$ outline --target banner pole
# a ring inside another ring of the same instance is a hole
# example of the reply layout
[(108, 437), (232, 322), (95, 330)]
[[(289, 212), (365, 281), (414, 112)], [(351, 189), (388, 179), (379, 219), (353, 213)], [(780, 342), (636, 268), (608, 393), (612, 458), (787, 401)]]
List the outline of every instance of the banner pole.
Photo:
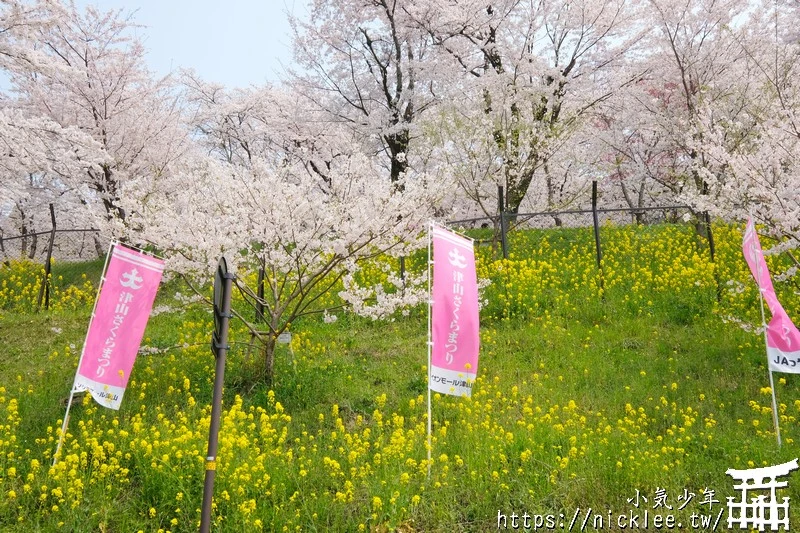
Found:
[[(768, 371), (772, 400), (773, 421), (775, 426), (777, 443), (779, 448), (782, 444), (780, 435), (779, 420), (776, 395), (772, 370), (769, 365), (769, 358), (768, 327), (765, 319), (764, 304), (764, 290), (761, 286), (761, 267), (762, 261), (755, 261), (757, 273), (756, 280), (759, 293), (759, 298), (760, 310), (762, 321), (762, 328), (764, 337)], [(753, 230), (757, 239), (757, 233), (755, 227), (755, 222), (753, 222)], [(763, 260), (763, 249), (761, 253)], [(752, 220), (752, 216), (749, 218)]]
[(431, 286), (432, 270), (431, 266), (434, 262), (431, 258), (432, 238), (433, 224), (429, 222), (428, 227), (428, 324), (427, 355), (428, 376), (427, 397), (427, 475), (430, 480), (431, 468), (432, 430), (431, 381), (432, 336), (432, 299)]
[(779, 420), (775, 389), (774, 385), (773, 372), (769, 365), (768, 341), (767, 332), (767, 326), (765, 318), (762, 289), (759, 284), (759, 299), (762, 322), (762, 326), (764, 337), (767, 358), (767, 362), (772, 401), (773, 420), (776, 432), (776, 437), (779, 449), (782, 445), (779, 425)]
[(109, 245), (101, 277), (95, 297), (95, 299), (90, 318), (90, 321), (84, 341), (70, 392), (65, 415), (62, 425), (61, 432), (53, 458), (52, 466), (56, 466), (58, 458), (66, 433), (69, 421), (70, 411), (74, 396), (78, 373), (82, 363), (85, 354), (85, 350), (92, 323), (94, 319), (100, 292), (105, 281), (106, 272), (110, 258), (112, 250), (117, 241), (112, 240)]
[(53, 461), (52, 466), (55, 466), (57, 464), (58, 456), (60, 452), (66, 432), (69, 423), (70, 411), (74, 396), (74, 381), (73, 386), (70, 393), (66, 408), (66, 412), (64, 418), (56, 449), (53, 457)]

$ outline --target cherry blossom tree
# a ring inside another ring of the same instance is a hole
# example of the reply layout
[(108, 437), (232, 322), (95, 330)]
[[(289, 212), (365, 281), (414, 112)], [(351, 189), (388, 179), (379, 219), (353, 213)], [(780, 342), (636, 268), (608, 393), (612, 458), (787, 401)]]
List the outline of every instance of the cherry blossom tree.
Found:
[[(27, 117), (47, 120), (65, 129), (74, 128), (95, 140), (103, 154), (100, 165), (85, 165), (82, 172), (59, 177), (65, 187), (81, 193), (80, 200), (84, 208), (94, 213), (98, 221), (125, 220), (126, 214), (119, 204), (126, 184), (146, 176), (158, 175), (185, 149), (187, 134), (181, 126), (179, 102), (167, 79), (155, 80), (145, 66), (144, 48), (140, 40), (131, 33), (134, 26), (131, 17), (120, 12), (102, 12), (90, 5), (82, 12), (72, 3), (54, 1), (38, 3), (37, 15), (45, 22), (34, 25), (16, 24), (9, 33), (7, 45), (26, 52), (2, 64), (10, 78), (13, 96), (4, 102)], [(6, 3), (1, 18), (14, 20), (22, 4)]]
[[(640, 37), (638, 2), (605, 1), (599, 2), (527, 2), (516, 0), (447, 3), (419, 0), (407, 8), (413, 17), (429, 34), (441, 56), (438, 62), (440, 75), (451, 80), (446, 98), (453, 103), (450, 110), (464, 127), (453, 130), (463, 132), (463, 140), (447, 139), (449, 145), (460, 146), (460, 151), (477, 146), (471, 136), (482, 136), (493, 141), (479, 143), (482, 153), (471, 152), (484, 168), (490, 160), (501, 166), (501, 178), (494, 181), (506, 186), (508, 211), (516, 214), (531, 189), (545, 190), (545, 207), (554, 208), (567, 205), (574, 190), (563, 182), (563, 175), (569, 175), (574, 163), (561, 156), (558, 169), (553, 167), (553, 153), (564, 150), (570, 136), (583, 127), (588, 113), (612, 95), (616, 89), (632, 80), (619, 76), (628, 53)], [(487, 194), (492, 187), (473, 182), (465, 187), (473, 198)], [(466, 175), (484, 177), (488, 173), (479, 169)]]
[(773, 252), (787, 252), (796, 266), (788, 273), (793, 276), (800, 264), (791, 250), (800, 247), (800, 166), (800, 71), (797, 66), (800, 59), (800, 43), (796, 40), (797, 11), (788, 5), (765, 1), (752, 15), (746, 30), (737, 41), (742, 58), (737, 65), (738, 84), (733, 87), (743, 95), (741, 111), (733, 117), (728, 111), (728, 101), (708, 100), (700, 109), (693, 134), (694, 148), (705, 155), (704, 163), (693, 168), (707, 186), (707, 194), (690, 196), (689, 200), (695, 205), (718, 216), (744, 218), (750, 215), (766, 226), (766, 233), (779, 242)]
[(291, 19), (294, 30), (294, 55), (298, 68), (292, 75), (292, 87), (327, 112), (327, 120), (340, 123), (355, 133), (359, 140), (381, 157), (392, 181), (398, 184), (412, 165), (414, 139), (420, 135), (414, 129), (414, 124), (423, 113), (436, 102), (436, 90), (433, 77), (425, 71), (429, 68), (430, 38), (409, 19), (403, 0), (314, 0), (310, 3), (308, 21), (295, 17)]
[[(707, 155), (702, 148), (702, 134), (698, 125), (700, 110), (711, 103), (716, 109), (715, 119), (734, 121), (740, 116), (748, 98), (753, 97), (747, 59), (740, 45), (752, 3), (747, 0), (705, 0), (697, 2), (676, 2), (669, 0), (650, 0), (647, 4), (648, 20), (653, 21), (653, 30), (646, 41), (646, 53), (640, 61), (647, 67), (646, 73), (628, 93), (630, 99), (622, 104), (628, 107), (627, 119), (614, 126), (622, 131), (628, 142), (611, 142), (619, 164), (617, 177), (621, 186), (636, 189), (639, 195), (651, 195), (695, 205), (690, 199), (709, 194), (709, 185), (701, 171), (708, 164)], [(698, 231), (705, 235), (710, 221), (707, 211), (695, 209), (699, 218)]]
[[(673, 82), (665, 82), (659, 88), (657, 80), (647, 74), (639, 81), (624, 88), (607, 101), (601, 112), (596, 115), (592, 143), (599, 157), (595, 168), (606, 177), (604, 183), (607, 194), (603, 205), (611, 207), (617, 204), (632, 209), (674, 203), (679, 193), (677, 183), (685, 169), (681, 152), (673, 141), (674, 134), (664, 108), (672, 106), (677, 95), (677, 85)], [(645, 221), (645, 211), (633, 211), (633, 220), (639, 224)]]
[[(234, 264), (245, 301), (263, 306), (264, 322), (254, 322), (238, 311), (262, 346), (263, 365), (254, 379), (273, 380), (276, 337), (301, 316), (320, 312), (332, 320), (337, 309), (345, 308), (366, 316), (384, 317), (400, 306), (418, 303), (425, 293), (420, 284), (423, 278), (400, 278), (391, 265), (389, 256), (403, 254), (421, 245), (426, 220), (436, 202), (435, 187), (420, 176), (393, 181), (381, 172), (379, 159), (365, 151), (359, 136), (344, 125), (317, 120), (327, 114), (297, 93), (279, 89), (259, 88), (229, 92), (192, 78), (189, 99), (194, 102), (200, 146), (194, 156), (172, 166), (164, 179), (131, 191), (131, 227), (142, 228), (137, 237), (157, 245), (166, 254), (169, 269), (205, 280), (222, 253)], [(358, 271), (367, 261), (387, 272), (384, 284), (364, 283)], [(255, 275), (263, 270), (264, 292), (260, 297)]]
[[(23, 235), (51, 228), (47, 206), (50, 202), (65, 205), (77, 205), (82, 194), (67, 185), (70, 176), (98, 168), (103, 162), (101, 148), (87, 135), (73, 127), (65, 128), (45, 118), (30, 118), (13, 109), (0, 109), (0, 222), (0, 231), (12, 235)], [(66, 212), (61, 220), (73, 225), (82, 222), (78, 214)], [(30, 248), (31, 255), (35, 254), (35, 245)], [(23, 245), (23, 256), (26, 248), (27, 241)]]
[[(71, 176), (97, 170), (104, 161), (99, 145), (88, 135), (73, 126), (64, 126), (46, 117), (24, 113), (15, 94), (0, 94), (0, 197), (0, 231), (14, 235), (31, 233), (44, 229), (43, 221), (50, 227), (47, 204), (53, 202), (76, 206), (80, 195), (70, 183)], [(0, 3), (0, 67), (5, 73), (32, 68), (39, 59), (37, 51), (27, 45), (30, 39), (55, 24), (53, 2), (21, 2), (5, 0)], [(64, 217), (71, 223), (75, 220), (75, 210), (66, 210)], [(30, 247), (31, 254), (35, 253), (35, 244)]]

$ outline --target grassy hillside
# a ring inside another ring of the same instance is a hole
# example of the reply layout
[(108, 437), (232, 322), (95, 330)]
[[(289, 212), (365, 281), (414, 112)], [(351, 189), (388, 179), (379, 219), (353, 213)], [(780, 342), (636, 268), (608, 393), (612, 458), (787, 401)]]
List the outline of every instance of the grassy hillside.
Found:
[[(670, 514), (686, 528), (703, 517), (726, 525), (726, 496), (738, 496), (726, 471), (783, 463), (800, 455), (800, 377), (775, 374), (784, 446), (776, 447), (763, 337), (738, 323), (760, 323), (756, 294), (741, 256), (741, 227), (716, 226), (718, 261), (711, 263), (705, 243), (684, 226), (616, 227), (603, 227), (604, 259), (602, 278), (595, 265), (591, 231), (569, 229), (512, 233), (510, 260), (493, 260), (488, 248), (480, 249), (479, 276), (492, 281), (483, 291), (480, 368), (472, 399), (434, 395), (431, 474), (428, 478), (426, 439), (426, 316), (424, 308), (393, 321), (373, 322), (345, 315), (332, 325), (310, 320), (294, 325), (291, 345), (279, 345), (273, 389), (252, 385), (249, 376), (259, 357), (248, 345), (249, 336), (235, 322), (228, 369), (216, 488), (215, 530), (484, 531), (512, 525), (511, 513), (541, 515), (542, 525), (579, 527), (591, 507), (585, 530), (619, 514)], [(199, 520), (214, 363), (209, 347), (212, 320), (207, 308), (172, 297), (182, 289), (176, 281), (162, 287), (157, 306), (166, 310), (152, 317), (120, 412), (106, 410), (87, 398), (74, 408), (62, 461), (50, 468), (53, 453), (102, 264), (62, 267), (56, 263), (54, 310), (34, 312), (36, 267), (13, 264), (0, 272), (0, 454), (0, 531), (195, 531)], [(795, 285), (781, 281), (775, 285), (789, 315), (800, 321), (800, 296)], [(781, 494), (800, 501), (800, 474), (794, 473)], [(424, 268), (424, 256), (408, 260), (409, 268)], [(773, 270), (785, 266), (778, 256), (769, 258)]]

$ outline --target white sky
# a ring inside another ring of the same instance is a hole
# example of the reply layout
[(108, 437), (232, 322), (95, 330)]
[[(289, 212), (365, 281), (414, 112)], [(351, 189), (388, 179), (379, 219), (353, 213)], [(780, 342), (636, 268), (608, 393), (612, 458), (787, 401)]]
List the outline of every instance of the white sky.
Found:
[(233, 87), (239, 87), (279, 80), (283, 67), (291, 62), (291, 37), (286, 12), (292, 12), (300, 16), (305, 16), (305, 0), (75, 0), (79, 9), (91, 3), (103, 10), (116, 10), (135, 11), (134, 22), (146, 27), (137, 29), (148, 51), (149, 68), (159, 76), (180, 68), (193, 68), (201, 78)]

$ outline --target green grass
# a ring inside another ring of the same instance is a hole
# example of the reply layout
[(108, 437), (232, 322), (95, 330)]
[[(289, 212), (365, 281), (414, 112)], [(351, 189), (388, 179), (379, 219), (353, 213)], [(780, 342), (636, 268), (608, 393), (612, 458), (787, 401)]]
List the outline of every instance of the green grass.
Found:
[[(708, 488), (716, 491), (715, 514), (735, 492), (726, 469), (777, 464), (800, 456), (800, 380), (795, 376), (775, 374), (777, 398), (783, 406), (783, 448), (774, 439), (763, 338), (722, 319), (729, 316), (752, 318), (753, 294), (724, 292), (719, 302), (702, 244), (679, 228), (606, 228), (608, 289), (603, 300), (595, 287), (594, 256), (578, 257), (574, 248), (593, 244), (579, 229), (512, 234), (516, 259), (495, 264), (482, 254), (482, 267), (495, 276), (485, 293), (479, 378), (472, 399), (434, 397), (432, 475), (425, 475), (427, 318), (424, 309), (390, 322), (373, 322), (345, 314), (332, 324), (307, 319), (293, 325), (293, 343), (278, 346), (275, 381), (271, 390), (248, 379), (260, 355), (248, 346), (249, 336), (235, 321), (226, 375), (215, 531), (232, 531), (267, 530), (320, 530), (429, 531), (496, 530), (497, 511), (566, 514), (568, 523), (576, 508), (626, 513), (637, 489), (651, 501), (657, 488), (666, 489), (670, 505), (686, 490), (697, 496), (677, 517), (686, 525)], [(49, 312), (5, 311), (0, 317), (0, 341), (3, 345), (0, 412), (0, 531), (192, 531), (197, 530), (214, 361), (209, 349), (211, 316), (203, 305), (181, 306), (170, 294), (186, 290), (175, 281), (163, 288), (158, 301), (175, 309), (151, 318), (144, 343), (162, 352), (139, 357), (119, 413), (81, 402), (73, 410), (66, 453), (75, 455), (75, 472), (47, 469), (89, 317), (88, 307)], [(720, 228), (720, 277), (748, 282), (736, 260), (737, 231)], [(800, 501), (800, 475), (794, 473), (782, 494)], [(80, 264), (59, 271), (64, 280), (83, 283)], [(797, 316), (790, 286), (778, 285), (790, 315)], [(645, 272), (665, 278), (665, 286), (640, 281)], [(18, 402), (18, 423), (9, 410), (12, 399)], [(668, 259), (683, 253), (678, 271)], [(686, 283), (666, 276), (687, 275)]]

